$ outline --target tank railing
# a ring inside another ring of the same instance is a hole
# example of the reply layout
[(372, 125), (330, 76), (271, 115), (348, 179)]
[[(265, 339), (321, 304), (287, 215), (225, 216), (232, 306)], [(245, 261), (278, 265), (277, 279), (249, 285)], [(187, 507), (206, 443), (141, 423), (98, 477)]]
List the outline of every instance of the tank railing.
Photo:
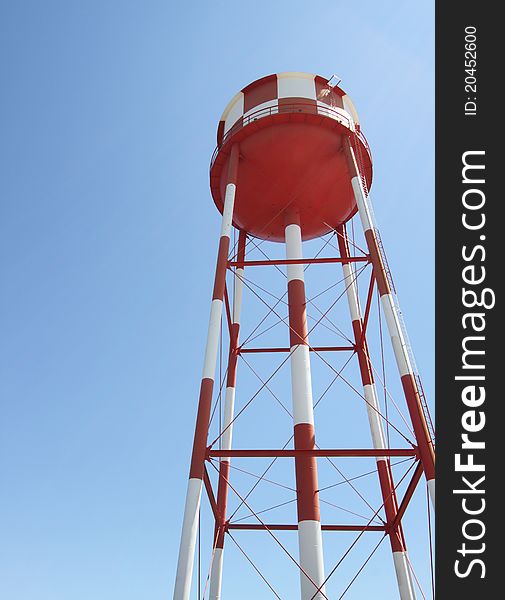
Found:
[(261, 108), (241, 118), (224, 134), (223, 138), (216, 148), (212, 156), (210, 167), (211, 169), (220, 150), (236, 132), (259, 119), (277, 114), (292, 113), (297, 113), (314, 114), (319, 116), (333, 119), (354, 133), (364, 146), (370, 155), (370, 149), (368, 143), (364, 135), (356, 128), (353, 120), (345, 115), (342, 109), (337, 109), (328, 105), (298, 102), (298, 103), (278, 105)]

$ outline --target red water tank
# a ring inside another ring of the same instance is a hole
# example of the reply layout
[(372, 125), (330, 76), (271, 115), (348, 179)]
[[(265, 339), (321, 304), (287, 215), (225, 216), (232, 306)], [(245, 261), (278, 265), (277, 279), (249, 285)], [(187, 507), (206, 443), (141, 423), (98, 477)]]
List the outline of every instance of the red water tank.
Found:
[(270, 75), (251, 83), (236, 95), (227, 106), (219, 123), (217, 139), (218, 144), (211, 163), (210, 174), (211, 191), (217, 207), (222, 212), (231, 146), (238, 141), (240, 152), (233, 225), (258, 238), (284, 242), (286, 211), (298, 213), (304, 240), (321, 236), (350, 219), (357, 211), (343, 142), (346, 137), (350, 140), (369, 189), (372, 177), (372, 160), (368, 145), (360, 129), (358, 115), (349, 97), (340, 87), (330, 85), (327, 79), (311, 74), (294, 72)]

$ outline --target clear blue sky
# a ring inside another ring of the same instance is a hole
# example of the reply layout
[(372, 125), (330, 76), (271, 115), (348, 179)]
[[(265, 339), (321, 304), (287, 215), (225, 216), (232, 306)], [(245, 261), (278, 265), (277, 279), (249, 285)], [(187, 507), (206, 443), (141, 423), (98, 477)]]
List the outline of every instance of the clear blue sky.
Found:
[[(328, 77), (337, 72), (357, 107), (374, 155), (375, 176), (372, 198), (421, 373), (430, 399), (433, 395), (434, 153), (434, 19), (432, 2), (364, 1), (357, 3), (333, 1), (181, 2), (155, 1), (19, 1), (0, 4), (0, 168), (1, 345), (0, 350), (0, 597), (11, 600), (161, 600), (171, 598), (209, 306), (219, 222), (208, 188), (208, 166), (220, 113), (233, 94), (258, 76), (285, 71), (308, 71)], [(348, 597), (357, 599), (372, 591), (376, 600), (394, 598), (393, 574), (385, 546), (384, 556)], [(414, 541), (426, 534), (413, 518), (407, 536)], [(287, 600), (297, 598), (297, 577), (288, 585)], [(248, 566), (236, 558), (234, 574)], [(240, 600), (270, 596), (244, 594)]]

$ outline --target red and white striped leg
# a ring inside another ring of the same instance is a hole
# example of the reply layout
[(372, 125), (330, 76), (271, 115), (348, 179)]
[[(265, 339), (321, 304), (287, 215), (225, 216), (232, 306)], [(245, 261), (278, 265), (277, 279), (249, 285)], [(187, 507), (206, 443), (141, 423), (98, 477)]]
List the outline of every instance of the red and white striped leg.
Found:
[[(311, 377), (310, 358), (306, 312), (306, 303), (303, 265), (287, 265), (290, 338), (290, 355), (295, 449), (315, 449), (314, 421)], [(318, 491), (317, 465), (316, 458), (303, 456), (295, 459), (297, 495), (299, 552), (301, 570), (301, 600), (321, 600), (325, 597), (323, 552)], [(302, 243), (301, 230), (296, 217), (290, 219), (285, 231), (286, 255), (288, 259), (302, 259)], [(315, 594), (319, 586), (322, 590)]]
[[(227, 378), (224, 407), (223, 430), (221, 444), (223, 450), (230, 450), (232, 446), (232, 440), (237, 366), (240, 325), (240, 318), (242, 301), (244, 268), (237, 266), (234, 276), (235, 280), (234, 295)], [(215, 528), (215, 545), (210, 578), (209, 600), (221, 600), (221, 595), (224, 552), (225, 529), (228, 489), (228, 482), (231, 458), (227, 457), (220, 460), (217, 499), (218, 521)], [(245, 259), (246, 232), (240, 231), (239, 235), (237, 260), (242, 263)]]
[(236, 187), (239, 153), (238, 145), (234, 145), (231, 152), (222, 221), (222, 226), (217, 261), (208, 332), (195, 431), (185, 509), (184, 514), (173, 600), (189, 600), (190, 595), (197, 533), (206, 448), (215, 373), (219, 343), (224, 290)]
[[(352, 262), (343, 262), (342, 267), (344, 275), (344, 280), (358, 358), (360, 372), (373, 445), (375, 449), (383, 449), (387, 447), (385, 440), (384, 430), (380, 415), (380, 409), (365, 335), (363, 335), (363, 323), (356, 282), (356, 275)], [(389, 535), (400, 596), (401, 600), (415, 600), (415, 591), (407, 558), (407, 550), (400, 523), (394, 531), (390, 531)], [(398, 508), (389, 457), (377, 456), (377, 467), (387, 523), (394, 523)], [(345, 225), (341, 225), (337, 231), (339, 247), (341, 258), (346, 259), (350, 257), (347, 235)]]
[(373, 266), (381, 303), (384, 313), (411, 420), (431, 498), (433, 505), (435, 504), (435, 457), (433, 445), (421, 403), (420, 394), (407, 348), (407, 344), (402, 329), (376, 235), (376, 228), (374, 224), (369, 199), (365, 193), (351, 142), (347, 139), (346, 151), (353, 189), (368, 248)]

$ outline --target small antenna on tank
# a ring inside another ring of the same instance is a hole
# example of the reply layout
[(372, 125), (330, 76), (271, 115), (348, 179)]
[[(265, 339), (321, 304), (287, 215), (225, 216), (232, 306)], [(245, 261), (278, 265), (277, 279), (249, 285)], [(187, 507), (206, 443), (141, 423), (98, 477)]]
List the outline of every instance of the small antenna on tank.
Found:
[(335, 74), (334, 73), (328, 81), (328, 86), (332, 88), (336, 87), (337, 86), (341, 83), (342, 79), (337, 75)]

